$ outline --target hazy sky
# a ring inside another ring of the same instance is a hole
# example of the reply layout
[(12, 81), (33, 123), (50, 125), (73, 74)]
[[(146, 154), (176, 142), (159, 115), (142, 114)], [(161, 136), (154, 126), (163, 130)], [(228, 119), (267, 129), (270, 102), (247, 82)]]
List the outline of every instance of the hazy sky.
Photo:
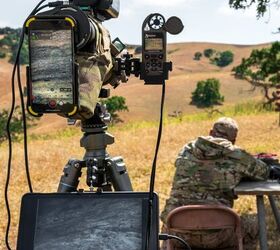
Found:
[[(169, 36), (169, 42), (196, 41), (202, 41), (228, 43), (243, 44), (255, 44), (279, 40), (280, 35), (271, 34), (280, 26), (280, 10), (271, 9), (271, 13), (258, 20), (256, 19), (255, 7), (245, 11), (242, 10), (238, 11), (228, 8), (228, 0), (121, 0), (121, 10), (119, 18), (105, 22), (106, 27), (111, 31), (112, 38), (119, 37), (124, 43), (141, 44), (141, 30), (142, 22), (148, 14), (157, 12), (163, 14), (166, 18), (175, 15), (181, 18), (185, 26), (185, 30), (179, 36)], [(3, 0), (1, 4), (0, 15), (0, 27), (7, 26), (17, 27), (21, 26), (26, 17), (39, 1), (37, 0), (11, 0), (9, 1)]]

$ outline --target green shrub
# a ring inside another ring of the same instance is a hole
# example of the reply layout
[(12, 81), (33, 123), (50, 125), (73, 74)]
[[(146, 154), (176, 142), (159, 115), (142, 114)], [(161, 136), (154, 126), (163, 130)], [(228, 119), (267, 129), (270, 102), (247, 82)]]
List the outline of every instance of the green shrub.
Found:
[[(0, 28), (0, 32), (6, 32), (4, 38), (0, 40), (0, 47), (7, 46), (11, 51), (11, 57), (9, 61), (10, 63), (14, 63), (16, 58), (17, 53), (19, 44), (19, 41), (21, 29), (14, 29), (8, 28), (4, 28), (1, 30)], [(29, 62), (29, 57), (28, 44), (26, 39), (25, 38), (22, 48), (20, 58), (20, 63), (23, 64), (28, 64)]]
[[(20, 64), (28, 64), (29, 62), (29, 54), (28, 45), (27, 41), (25, 41), (22, 46), (20, 57)], [(9, 61), (10, 63), (14, 63), (15, 61), (18, 49), (18, 42), (17, 42), (13, 44), (11, 48), (12, 52), (12, 55)]]
[(229, 65), (233, 62), (234, 58), (234, 56), (233, 52), (232, 52), (228, 50), (229, 51), (220, 52), (215, 55), (215, 57), (210, 59), (212, 63), (220, 67), (225, 67)]
[(201, 59), (202, 55), (202, 53), (200, 52), (196, 52), (194, 56), (194, 60), (198, 60), (199, 61)]
[(6, 57), (6, 53), (0, 51), (0, 58), (5, 58)]
[(191, 104), (195, 105), (199, 107), (211, 107), (215, 105), (220, 105), (223, 101), (224, 103), (224, 98), (220, 93), (220, 83), (218, 79), (212, 78), (213, 79), (208, 79), (204, 81), (199, 81), (197, 84), (196, 90), (192, 93), (192, 99)]
[(9, 27), (3, 27), (5, 28), (0, 28), (0, 35), (4, 35), (11, 34), (20, 35), (21, 32), (21, 28), (14, 29)]
[(11, 47), (13, 44), (13, 36), (9, 35), (7, 35), (2, 39), (0, 41), (0, 47), (6, 46)]
[(205, 54), (203, 55), (207, 58), (210, 58), (214, 55), (215, 51), (216, 50), (209, 48), (211, 49), (205, 49), (203, 53)]
[[(23, 129), (22, 122), (22, 114), (20, 109), (18, 105), (15, 109), (10, 125), (10, 133), (13, 140), (17, 140), (21, 137), (19, 137), (20, 133), (22, 133)], [(4, 109), (0, 111), (0, 144), (4, 142), (4, 141), (8, 139), (6, 132), (6, 125), (8, 120), (9, 114), (8, 110)], [(38, 119), (31, 116), (27, 114), (26, 119), (27, 117), (27, 127), (30, 127), (36, 125), (34, 120)]]
[(125, 111), (129, 111), (127, 106), (126, 104), (126, 100), (124, 97), (120, 96), (114, 96), (110, 98), (102, 101), (102, 104), (105, 104), (108, 112), (111, 114), (114, 123), (115, 122), (122, 122), (122, 121), (119, 117), (117, 113), (118, 112)]

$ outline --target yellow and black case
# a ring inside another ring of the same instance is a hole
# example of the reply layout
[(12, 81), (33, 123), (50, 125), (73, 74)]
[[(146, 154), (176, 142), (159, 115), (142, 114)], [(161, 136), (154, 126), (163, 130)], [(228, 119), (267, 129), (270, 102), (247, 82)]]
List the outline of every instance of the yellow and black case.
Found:
[(66, 16), (45, 17), (43, 16), (33, 16), (28, 19), (25, 24), (26, 32), (28, 36), (29, 46), (29, 65), (27, 68), (27, 108), (29, 113), (34, 116), (40, 116), (46, 113), (53, 113), (60, 114), (71, 117), (77, 113), (78, 109), (79, 94), (78, 87), (78, 66), (75, 62), (75, 48), (74, 44), (76, 24), (73, 18)]

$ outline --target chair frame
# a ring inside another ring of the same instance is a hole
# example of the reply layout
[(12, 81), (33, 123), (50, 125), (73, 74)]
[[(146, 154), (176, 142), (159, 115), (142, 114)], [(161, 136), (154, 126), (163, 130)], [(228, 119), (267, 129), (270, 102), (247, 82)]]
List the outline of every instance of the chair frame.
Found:
[[(235, 213), (232, 209), (225, 206), (219, 205), (189, 205), (185, 206), (179, 207), (173, 210), (168, 214), (167, 221), (167, 228), (168, 232), (183, 233), (187, 231), (203, 230), (212, 229), (223, 229), (230, 228), (234, 230), (236, 237), (236, 246), (238, 250), (243, 250), (243, 242), (241, 227), (241, 220), (237, 213)], [(170, 240), (168, 243), (168, 250), (173, 250), (174, 248)]]

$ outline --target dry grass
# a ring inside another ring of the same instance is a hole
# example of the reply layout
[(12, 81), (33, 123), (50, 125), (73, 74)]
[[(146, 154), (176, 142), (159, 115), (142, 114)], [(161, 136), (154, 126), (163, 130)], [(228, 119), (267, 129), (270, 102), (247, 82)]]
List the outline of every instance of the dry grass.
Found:
[[(80, 136), (78, 132), (74, 136), (59, 138), (32, 140), (29, 145), (29, 150), (31, 174), (35, 192), (55, 192), (64, 165), (70, 157), (82, 158), (83, 152), (79, 145)], [(135, 191), (146, 191), (148, 188), (152, 158), (154, 153), (154, 147), (156, 139), (157, 127), (153, 125), (148, 125), (144, 126), (131, 126), (126, 130), (121, 127), (112, 129), (116, 139), (116, 143), (108, 148), (108, 150), (112, 156), (118, 155), (122, 155), (125, 159)], [(160, 199), (160, 207), (163, 208), (166, 199), (168, 198), (174, 172), (173, 164), (180, 148), (188, 141), (199, 135), (206, 135), (213, 121), (209, 120), (208, 121), (188, 122), (166, 122), (164, 129), (162, 142), (159, 157), (156, 184), (155, 190), (159, 193)], [(280, 156), (280, 129), (277, 125), (277, 114), (262, 114), (251, 116), (242, 116), (236, 117), (241, 129), (237, 144), (253, 153), (263, 151), (276, 153)], [(25, 177), (22, 145), (16, 143), (14, 149), (12, 177), (9, 195), (13, 217), (10, 238), (14, 247), (17, 233), (17, 227), (21, 195), (28, 191)], [(5, 145), (0, 148), (1, 169), (0, 174), (0, 219), (0, 249), (4, 249), (4, 232), (6, 221), (6, 213), (3, 201), (3, 195), (7, 156), (7, 148)], [(237, 201), (235, 207), (238, 212), (243, 212), (255, 213), (256, 209), (254, 198), (244, 197)], [(277, 242), (279, 245), (279, 233), (276, 232), (270, 209), (268, 209), (268, 222), (270, 242), (272, 250), (278, 249)], [(84, 178), (80, 183), (85, 183)]]
[[(219, 44), (200, 43), (170, 44), (169, 59), (174, 62), (174, 68), (167, 86), (166, 107), (166, 114), (171, 113), (175, 110), (181, 110), (185, 113), (198, 112), (197, 108), (189, 105), (191, 93), (194, 89), (197, 81), (212, 77), (220, 78), (223, 93), (226, 100), (226, 106), (250, 99), (254, 99), (261, 94), (246, 91), (251, 87), (244, 81), (235, 80), (231, 73), (231, 68), (239, 63), (242, 57), (248, 56), (253, 48), (265, 47), (269, 45), (249, 46), (239, 46)], [(84, 153), (79, 144), (80, 134), (79, 132), (65, 136), (65, 130), (63, 136), (47, 137), (30, 141), (29, 148), (30, 167), (35, 192), (55, 192), (64, 166), (69, 158), (74, 157), (81, 159)], [(153, 157), (157, 131), (157, 127), (153, 123), (137, 124), (129, 126), (112, 128), (117, 142), (108, 149), (112, 156), (123, 155), (129, 170), (135, 191), (147, 191), (149, 184), (150, 170)], [(162, 145), (160, 151), (156, 183), (156, 190), (160, 196), (160, 205), (162, 209), (167, 198), (168, 198), (174, 172), (173, 164), (180, 148), (188, 141), (199, 135), (207, 134), (212, 122), (212, 120), (191, 122), (167, 122), (164, 129)], [(247, 117), (243, 116), (237, 117), (241, 129), (238, 144), (253, 153), (264, 151), (280, 154), (280, 130), (277, 125), (277, 115), (264, 114)], [(126, 97), (130, 112), (122, 114), (124, 121), (144, 120), (156, 120), (158, 116), (160, 93), (158, 86), (144, 86), (142, 81), (131, 79), (128, 84), (123, 84), (112, 94)], [(9, 198), (13, 217), (10, 238), (15, 247), (18, 219), (21, 196), (28, 191), (25, 177), (22, 144), (15, 143), (12, 176)], [(196, 51), (202, 51), (208, 48), (213, 48), (220, 51), (230, 49), (235, 53), (235, 60), (233, 65), (222, 69), (210, 64), (205, 58), (198, 62), (193, 60), (193, 56)], [(7, 161), (7, 148), (4, 144), (0, 149), (0, 243), (0, 250), (4, 249), (4, 235), (6, 220), (6, 213), (3, 201), (4, 189)], [(10, 87), (11, 67), (6, 58), (0, 61), (0, 96), (1, 108), (9, 106), (10, 101)], [(46, 116), (41, 119), (40, 125), (32, 131), (37, 134), (65, 128), (66, 120), (55, 116)], [(254, 198), (244, 197), (236, 202), (235, 209), (241, 213), (246, 212), (254, 213), (256, 209)], [(276, 232), (270, 210), (268, 220), (271, 249), (278, 250), (279, 236)], [(80, 183), (85, 183), (84, 178)]]

